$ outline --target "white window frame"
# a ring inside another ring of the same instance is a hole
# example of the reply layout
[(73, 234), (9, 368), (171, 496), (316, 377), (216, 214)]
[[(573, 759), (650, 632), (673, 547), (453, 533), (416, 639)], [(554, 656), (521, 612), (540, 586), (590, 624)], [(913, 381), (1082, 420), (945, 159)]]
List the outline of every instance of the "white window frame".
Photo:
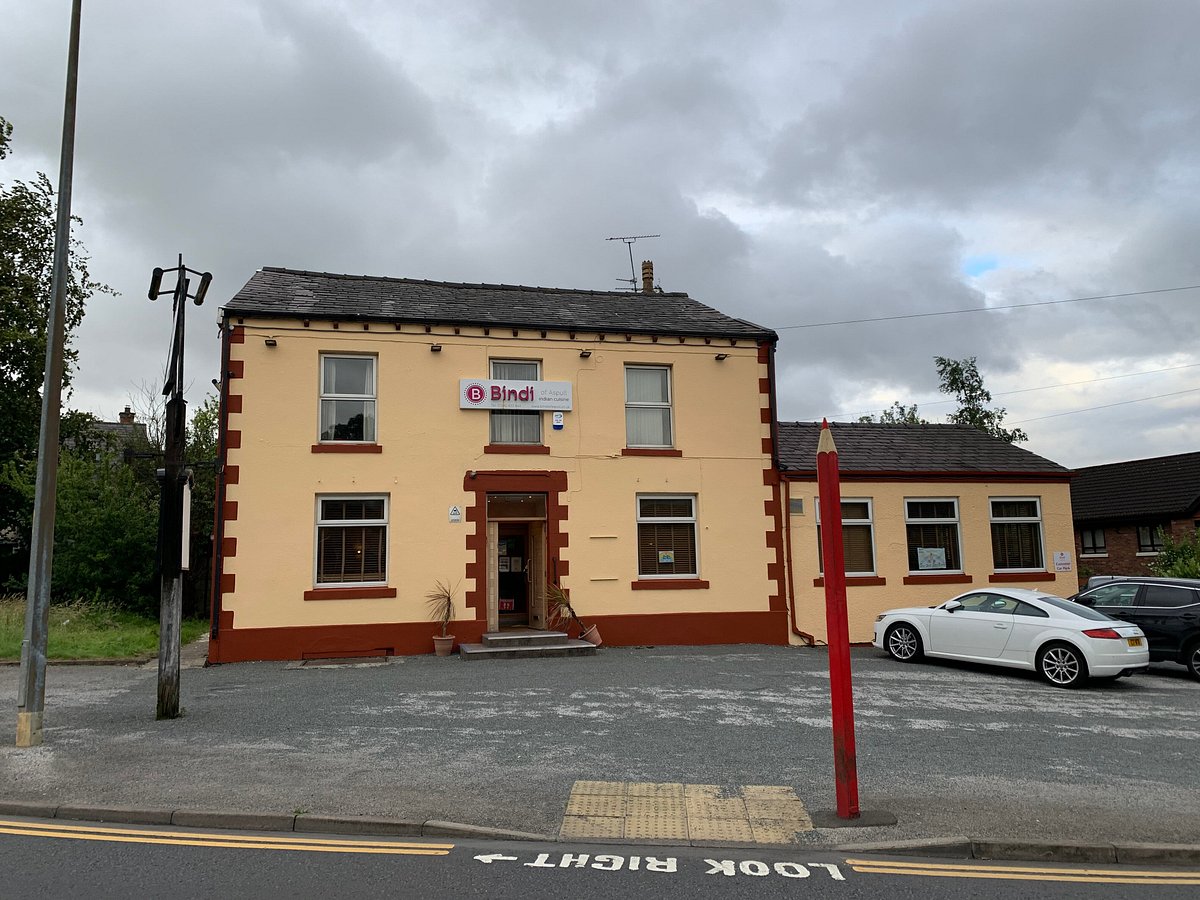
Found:
[[(317, 494), (316, 498), (314, 540), (314, 561), (312, 573), (314, 588), (334, 588), (388, 585), (390, 576), (389, 566), (391, 562), (390, 539), (390, 496), (386, 494)], [(340, 582), (320, 581), (320, 534), (322, 528), (352, 527), (355, 526), (383, 526), (384, 571), (382, 580)], [(337, 500), (383, 501), (383, 519), (345, 520), (327, 520), (322, 519), (323, 501), (339, 501)]]
[[(848, 577), (872, 577), (878, 574), (878, 561), (873, 510), (873, 499), (862, 497), (841, 497), (841, 503), (865, 503), (867, 507), (867, 519), (851, 519), (841, 518), (841, 525), (861, 526), (866, 525), (869, 529), (871, 549), (872, 565), (870, 571), (856, 570), (843, 573)], [(818, 570), (823, 576), (823, 547), (821, 541), (821, 525), (820, 498), (816, 497), (814, 502), (818, 557)]]
[[(635, 554), (640, 555), (640, 528), (636, 527), (645, 524), (690, 524), (693, 532), (693, 542), (695, 546), (695, 571), (688, 573), (642, 574), (640, 567), (640, 559), (635, 558), (635, 564), (638, 580), (693, 579), (700, 579), (700, 560), (701, 556), (700, 535), (698, 525), (698, 494), (678, 494), (656, 493), (654, 494), (639, 494), (635, 496)], [(692, 513), (690, 517), (663, 517), (655, 516), (643, 517), (641, 513), (641, 500), (678, 500), (685, 499), (690, 501)]]
[[(997, 496), (989, 498), (989, 536), (992, 547), (992, 557), (993, 571), (999, 573), (1046, 572), (1046, 555), (1041, 498), (1030, 496)], [(990, 527), (997, 524), (1035, 524), (1037, 528), (1038, 544), (1041, 556), (1041, 565), (1033, 567), (1007, 568), (1000, 569), (995, 566), (995, 540)], [(1036, 515), (1031, 517), (995, 517), (993, 504), (998, 502), (1033, 502), (1036, 506)]]
[[(935, 574), (963, 574), (965, 570), (964, 550), (961, 530), (959, 501), (957, 497), (905, 497), (904, 502), (905, 526), (905, 546), (906, 560), (908, 556), (908, 525), (952, 525), (955, 532), (960, 566), (956, 568), (932, 569), (909, 569), (910, 575)], [(909, 503), (951, 503), (953, 508), (952, 519), (909, 516)]]
[[(671, 365), (655, 364), (626, 364), (625, 369), (626, 446), (631, 449), (673, 449), (675, 445), (675, 432), (673, 402), (673, 373)], [(654, 444), (632, 443), (628, 418), (628, 409), (666, 409), (668, 414), (669, 442)], [(666, 401), (630, 401), (629, 396), (629, 372), (634, 369), (643, 370), (660, 370), (666, 372)]]
[[(378, 357), (374, 354), (361, 354), (338, 352), (319, 353), (318, 430), (318, 442), (326, 444), (369, 444), (378, 443), (379, 428), (378, 409)], [(345, 440), (325, 439), (321, 437), (323, 410), (325, 401), (348, 400), (369, 401), (372, 417), (373, 433), (369, 438), (365, 437), (361, 440)], [(369, 360), (371, 364), (370, 375), (370, 394), (340, 394), (326, 391), (325, 382), (326, 361), (337, 359)]]
[[(493, 445), (514, 446), (544, 446), (545, 440), (541, 410), (498, 410), (494, 409), (490, 411), (488, 426), (488, 442)], [(496, 415), (515, 413), (537, 421), (537, 439), (533, 441), (496, 441), (493, 437), (493, 422)], [(495, 369), (497, 364), (509, 364), (532, 365), (536, 367), (534, 381), (540, 381), (542, 377), (542, 361), (533, 359), (501, 358), (489, 358), (489, 377), (493, 380), (509, 380), (498, 378)]]

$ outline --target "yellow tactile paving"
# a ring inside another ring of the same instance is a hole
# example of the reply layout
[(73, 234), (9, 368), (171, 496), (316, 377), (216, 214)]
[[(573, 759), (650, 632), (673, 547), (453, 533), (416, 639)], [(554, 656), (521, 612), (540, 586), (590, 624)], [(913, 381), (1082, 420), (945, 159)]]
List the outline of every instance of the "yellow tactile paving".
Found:
[(627, 814), (626, 799), (621, 796), (577, 794), (573, 793), (568, 802), (566, 812), (567, 816), (581, 816), (588, 817), (592, 816), (624, 818)]
[(577, 816), (568, 815), (564, 818), (559, 837), (565, 839), (578, 840), (594, 838), (621, 838), (625, 837), (624, 829), (625, 819), (620, 817)]
[(598, 781), (576, 781), (573, 786), (572, 795), (587, 794), (623, 796), (627, 794), (628, 782)]
[(795, 844), (799, 834), (814, 829), (806, 808), (790, 786), (756, 785), (733, 787), (668, 783), (578, 781), (572, 789), (560, 834), (563, 839), (616, 838), (643, 840)]
[(684, 797), (684, 785), (680, 783), (627, 783), (627, 793), (628, 797), (664, 798), (677, 799), (681, 801)]

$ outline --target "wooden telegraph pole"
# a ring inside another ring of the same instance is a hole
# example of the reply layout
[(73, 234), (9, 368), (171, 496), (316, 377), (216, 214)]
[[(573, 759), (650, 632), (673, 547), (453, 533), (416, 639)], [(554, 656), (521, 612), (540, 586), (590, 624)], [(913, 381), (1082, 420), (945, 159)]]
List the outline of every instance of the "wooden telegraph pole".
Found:
[[(158, 666), (157, 719), (176, 718), (179, 714), (183, 547), (189, 536), (184, 533), (184, 458), (186, 442), (186, 402), (184, 398), (184, 360), (185, 314), (188, 299), (192, 298), (197, 306), (202, 303), (212, 277), (210, 273), (199, 273), (185, 268), (180, 254), (178, 266), (167, 270), (154, 268), (148, 296), (151, 301), (168, 292), (160, 289), (164, 271), (177, 271), (177, 282), (173, 292), (173, 331), (163, 395), (168, 398), (165, 409), (164, 466), (160, 471), (161, 485), (160, 512), (160, 624)], [(189, 294), (188, 272), (201, 276), (195, 295)]]

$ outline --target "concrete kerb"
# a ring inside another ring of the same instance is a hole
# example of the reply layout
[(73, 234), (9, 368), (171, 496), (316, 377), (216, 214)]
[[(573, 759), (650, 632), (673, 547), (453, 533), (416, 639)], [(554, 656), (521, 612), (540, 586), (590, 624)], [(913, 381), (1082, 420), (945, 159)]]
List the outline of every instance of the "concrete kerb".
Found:
[[(326, 833), (374, 836), (447, 837), (547, 843), (564, 842), (560, 837), (437, 820), (413, 821), (382, 818), (328, 815), (255, 813), (234, 810), (166, 809), (11, 801), (0, 800), (0, 815), (116, 824), (169, 825), (263, 832)], [(836, 853), (984, 860), (1167, 866), (1176, 867), (1200, 865), (1200, 844), (1094, 843), (1059, 841), (1048, 842), (1004, 839), (973, 839), (962, 835), (936, 839), (844, 844), (829, 847)], [(784, 849), (778, 844), (739, 844), (739, 846)]]

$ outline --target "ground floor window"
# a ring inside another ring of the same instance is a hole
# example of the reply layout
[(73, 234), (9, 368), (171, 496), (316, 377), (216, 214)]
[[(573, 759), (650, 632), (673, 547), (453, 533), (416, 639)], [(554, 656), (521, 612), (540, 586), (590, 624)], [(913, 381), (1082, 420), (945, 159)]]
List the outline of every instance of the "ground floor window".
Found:
[(638, 572), (641, 577), (698, 577), (696, 522), (696, 497), (687, 495), (637, 497)]
[(1160, 553), (1164, 548), (1161, 525), (1142, 525), (1137, 527), (1138, 553)]
[(322, 585), (348, 585), (387, 582), (387, 562), (388, 496), (328, 496), (318, 498), (317, 523), (316, 583)]
[[(841, 512), (845, 575), (875, 575), (873, 539), (873, 512), (871, 499), (842, 499)], [(819, 569), (823, 574), (823, 547), (821, 543), (820, 508), (818, 499), (817, 506), (817, 524), (818, 558)]]
[(1080, 529), (1080, 549), (1081, 555), (1091, 555), (1100, 556), (1107, 555), (1106, 539), (1104, 529), (1098, 528), (1094, 529)]
[(905, 501), (906, 529), (909, 571), (915, 573), (942, 573), (962, 571), (957, 499), (909, 499)]
[(1036, 498), (991, 498), (990, 503), (991, 529), (994, 569), (998, 571), (1009, 570), (1045, 570), (1045, 564), (1042, 546), (1040, 511), (1040, 500)]

